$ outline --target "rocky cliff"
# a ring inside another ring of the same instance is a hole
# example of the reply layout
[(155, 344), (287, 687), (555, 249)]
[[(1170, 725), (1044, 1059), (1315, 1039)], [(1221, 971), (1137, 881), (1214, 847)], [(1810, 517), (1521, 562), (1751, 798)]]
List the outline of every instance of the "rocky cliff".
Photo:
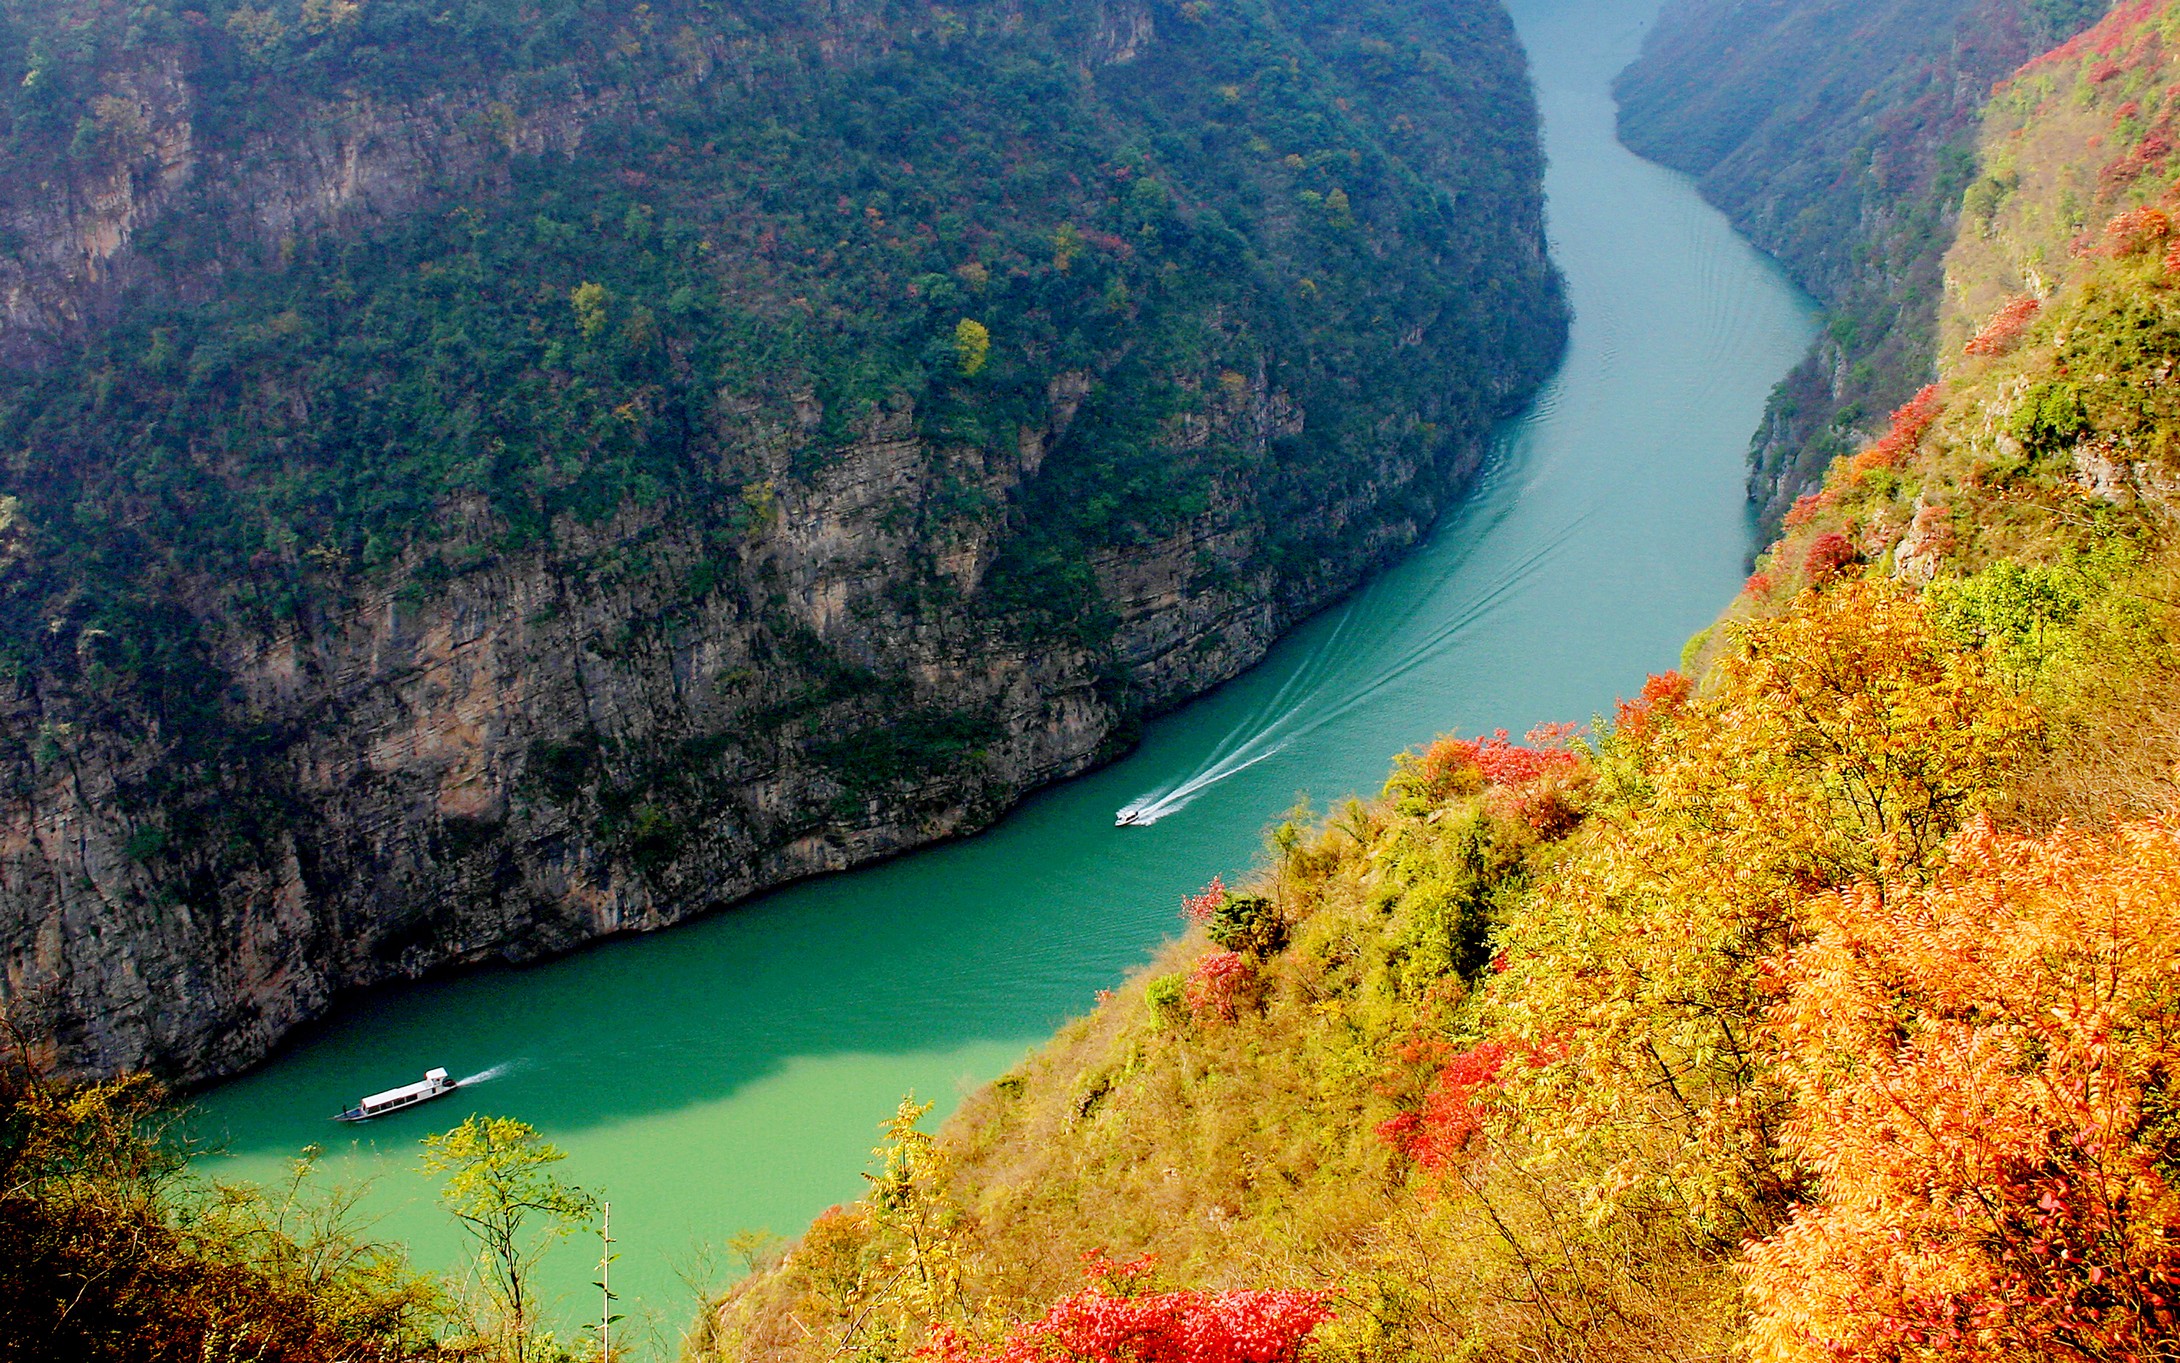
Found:
[(193, 1081), (245, 1066), (344, 991), (482, 958), (524, 959), (706, 912), (762, 888), (976, 829), (1025, 792), (1124, 749), (1141, 717), (1236, 674), (1284, 629), (1417, 540), (1478, 460), (1489, 425), (1548, 371), (1564, 321), (1542, 245), (1535, 122), (1509, 24), (1482, 0), (1364, 8), (1182, 4), (888, 10), (705, 5), (448, 11), (310, 0), (300, 9), (6, 11), (0, 33), (10, 89), (0, 257), (0, 578), (0, 1002), (67, 1069), (151, 1066)]

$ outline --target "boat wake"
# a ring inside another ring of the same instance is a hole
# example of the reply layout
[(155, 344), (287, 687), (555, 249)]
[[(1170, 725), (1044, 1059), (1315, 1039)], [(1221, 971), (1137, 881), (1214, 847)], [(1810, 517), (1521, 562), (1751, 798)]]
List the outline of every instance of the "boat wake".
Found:
[[(1593, 506), (1577, 514), (1553, 536), (1482, 583), (1431, 628), (1417, 632), (1414, 618), (1432, 606), (1432, 593), (1425, 593), (1392, 624), (1359, 602), (1346, 606), (1322, 643), (1265, 701), (1229, 730), (1198, 770), (1180, 781), (1147, 791), (1116, 811), (1116, 826), (1147, 826), (1183, 809), (1206, 790), (1281, 753), (1296, 741), (1341, 718), (1446, 652), (1532, 580), (1578, 534), (1599, 508)], [(1357, 621), (1375, 616), (1380, 620), (1374, 633), (1392, 637), (1421, 635), (1365, 679), (1344, 675), (1350, 659), (1383, 657), (1382, 639), (1359, 640)], [(1502, 506), (1479, 527), (1469, 549), (1449, 564), (1442, 583), (1460, 583), (1463, 569), (1510, 511), (1511, 505)]]
[(500, 1078), (511, 1072), (515, 1067), (514, 1062), (504, 1062), (458, 1080), (458, 1086), (463, 1087), (489, 1082)]

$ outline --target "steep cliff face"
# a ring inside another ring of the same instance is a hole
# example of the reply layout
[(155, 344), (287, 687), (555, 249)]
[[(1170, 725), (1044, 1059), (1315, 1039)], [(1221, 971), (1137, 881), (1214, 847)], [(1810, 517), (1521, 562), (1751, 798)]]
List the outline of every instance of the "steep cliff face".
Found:
[(1810, 355), (1781, 385), (1751, 448), (1750, 496), (1771, 529), (1793, 499), (1820, 483), (1830, 462), (1879, 432), (1887, 415), (1929, 380), (1942, 289), (1940, 259), (1953, 237), (1963, 192), (1971, 181), (1975, 123), (1994, 81), (2102, 14), (2105, 0), (1770, 0), (1690, 0), (1669, 9), (1619, 84), (1622, 135), (1638, 153), (1697, 176), (1704, 193), (1825, 305), (1829, 324)]
[[(1149, 969), (963, 1105), (933, 1139), (896, 1124), (865, 1199), (833, 1209), (701, 1312), (689, 1350), (703, 1360), (1014, 1358), (1121, 1323), (1138, 1340), (1243, 1339), (1310, 1359), (1741, 1357), (1795, 1363), (1927, 1361), (2030, 1363), (2096, 1347), (2150, 1357), (2175, 1337), (2168, 1284), (2180, 1278), (2180, 1204), (2166, 1175), (2180, 1146), (2168, 1080), (2180, 1063), (2180, 415), (2180, 0), (2125, 0), (2094, 27), (2015, 72), (1990, 99), (1946, 277), (1933, 384), (1801, 500), (1710, 638), (1701, 679), (1655, 675), (1578, 749), (1449, 736), (1396, 760), (1380, 800), (1349, 803), (1315, 831), (1285, 825), (1255, 883), (1186, 897), (1194, 928)], [(2095, 1250), (2067, 1259), (2039, 1239), (2068, 1198), (2096, 1207)], [(944, 1266), (940, 1294), (896, 1270), (906, 1262)], [(2096, 1189), (2119, 1168), (2151, 1170), (2123, 1196)], [(2014, 1271), (2019, 1244), (2046, 1264)]]
[(0, 1002), (69, 1069), (151, 1066), (194, 1080), (246, 1065), (344, 990), (488, 957), (521, 959), (687, 918), (766, 887), (976, 829), (1026, 791), (1117, 753), (1141, 719), (1253, 664), (1279, 632), (1418, 539), (1478, 460), (1488, 425), (1547, 372), (1564, 322), (1542, 246), (1534, 119), (1509, 24), (1481, 0), (1375, 8), (1005, 5), (919, 12), (658, 6), (633, 15), (480, 8), (449, 38), (427, 11), (310, 2), (302, 10), (7, 12), (0, 47), (18, 64), (0, 209), (11, 249), (0, 261), (0, 624), (11, 683), (0, 697)]

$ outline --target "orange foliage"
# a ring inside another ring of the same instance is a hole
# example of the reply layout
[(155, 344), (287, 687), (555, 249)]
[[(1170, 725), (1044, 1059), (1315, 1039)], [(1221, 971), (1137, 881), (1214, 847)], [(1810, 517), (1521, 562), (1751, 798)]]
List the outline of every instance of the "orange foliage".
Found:
[(1938, 385), (1927, 385), (1892, 414), (1891, 425), (1886, 434), (1854, 457), (1851, 463), (1852, 473), (1858, 477), (1872, 470), (1897, 467), (1911, 454), (1942, 410), (1942, 394)]
[(1474, 793), (1482, 787), (1482, 776), (1475, 762), (1475, 744), (1446, 735), (1433, 742), (1407, 764), (1405, 773), (1424, 796), (1434, 802), (1442, 802), (1459, 795)]
[(2005, 354), (2017, 343), (2041, 308), (2041, 302), (2033, 296), (2023, 296), (2013, 300), (1997, 311), (1977, 335), (1965, 345), (1965, 353), (1972, 356), (1993, 356)]
[(1801, 596), (1787, 615), (1743, 624), (1707, 679), (1710, 692), (1663, 725), (1610, 742), (1609, 755), (1641, 772), (1627, 799), (1602, 802), (1563, 858), (1499, 930), (1508, 970), (1492, 977), (1483, 1037), (1565, 1037), (1565, 1055), (1538, 1068), (1501, 1071), (1510, 1116), (1536, 1145), (1583, 1154), (1596, 1214), (1646, 1208), (1681, 1219), (1704, 1239), (1731, 1244), (1776, 1227), (1803, 1177), (1774, 1140), (1788, 1098), (1749, 1043), (1778, 994), (1768, 963), (1802, 936), (1802, 906), (1818, 890), (1885, 874), (1907, 883), (1929, 872), (1946, 840), (2030, 749), (2035, 715), (1986, 676), (1981, 658), (1940, 637), (1919, 597), (1857, 575)]
[(1646, 733), (1654, 721), (1667, 719), (1686, 704), (1693, 691), (1693, 684), (1676, 670), (1648, 676), (1638, 699), (1632, 701), (1623, 699), (1618, 702), (1614, 730), (1617, 735), (1633, 737)]
[(1544, 723), (1525, 734), (1527, 746), (1512, 744), (1506, 729), (1472, 740), (1449, 736), (1439, 738), (1407, 766), (1408, 783), (1434, 801), (1488, 790), (1494, 811), (1525, 824), (1548, 837), (1561, 836), (1580, 819), (1579, 795), (1588, 778), (1580, 759), (1569, 745), (1578, 725)]
[(2063, 829), (2044, 839), (2004, 835), (1980, 817), (1951, 840), (1948, 868), (1923, 888), (1886, 880), (1815, 898), (1806, 913), (1811, 937), (1787, 958), (1784, 1001), (1772, 1012), (1776, 1063), (1796, 1106), (1784, 1137), (1790, 1152), (1817, 1175), (1819, 1195), (1747, 1256), (1751, 1356), (1766, 1363), (1824, 1360), (2173, 1359), (2180, 1278), (2180, 1195), (2171, 1184), (2180, 1148), (2180, 839), (2172, 822), (2141, 823), (2098, 838)]
[(2140, 207), (2115, 216), (2107, 222), (2103, 233), (2106, 250), (2116, 258), (2139, 254), (2165, 242), (2172, 234), (2171, 219), (2162, 211), (2152, 207)]
[(1827, 490), (1820, 492), (1805, 494), (1797, 499), (1783, 518), (1783, 524), (1789, 528), (1796, 528), (1811, 523), (1820, 511), (1836, 503), (1837, 493)]

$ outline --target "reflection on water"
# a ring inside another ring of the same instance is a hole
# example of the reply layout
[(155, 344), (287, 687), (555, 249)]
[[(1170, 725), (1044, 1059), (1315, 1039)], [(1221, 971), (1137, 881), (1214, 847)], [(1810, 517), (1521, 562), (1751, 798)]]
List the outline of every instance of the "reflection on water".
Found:
[[(1263, 825), (1305, 791), (1323, 801), (1376, 788), (1392, 753), (1448, 730), (1471, 732), (1593, 715), (1664, 667), (1736, 590), (1748, 545), (1741, 458), (1769, 387), (1802, 353), (1814, 324), (1805, 302), (1675, 175), (1631, 157), (1613, 141), (1609, 79), (1632, 55), (1656, 0), (1515, 0), (1546, 113), (1553, 242), (1576, 311), (1565, 368), (1502, 438), (1477, 489), (1416, 555), (1282, 642), (1264, 667), (1151, 728), (1139, 752), (1109, 769), (1033, 798), (992, 833), (865, 871), (799, 886), (706, 921), (523, 970), (497, 971), (364, 998), (264, 1070), (206, 1094), (204, 1123), (232, 1152), (213, 1173), (262, 1179), (307, 1142), (327, 1143), (337, 1172), (380, 1178), (369, 1200), (383, 1235), (412, 1241), (426, 1263), (452, 1263), (457, 1242), (414, 1169), (415, 1140), (475, 1109), (525, 1118), (569, 1151), (566, 1175), (612, 1198), (624, 1307), (678, 1330), (692, 1301), (676, 1270), (742, 1227), (794, 1231), (828, 1204), (855, 1196), (876, 1125), (910, 1089), (949, 1108), (964, 1088), (999, 1072), (1178, 930), (1177, 897), (1252, 862)], [(355, 1129), (326, 1119), (359, 1096), (437, 1064), (474, 1077), (475, 1090)], [(553, 1287), (587, 1312), (594, 1246), (572, 1243), (547, 1262)], [(1138, 810), (1139, 826), (1115, 827), (1118, 809)]]

